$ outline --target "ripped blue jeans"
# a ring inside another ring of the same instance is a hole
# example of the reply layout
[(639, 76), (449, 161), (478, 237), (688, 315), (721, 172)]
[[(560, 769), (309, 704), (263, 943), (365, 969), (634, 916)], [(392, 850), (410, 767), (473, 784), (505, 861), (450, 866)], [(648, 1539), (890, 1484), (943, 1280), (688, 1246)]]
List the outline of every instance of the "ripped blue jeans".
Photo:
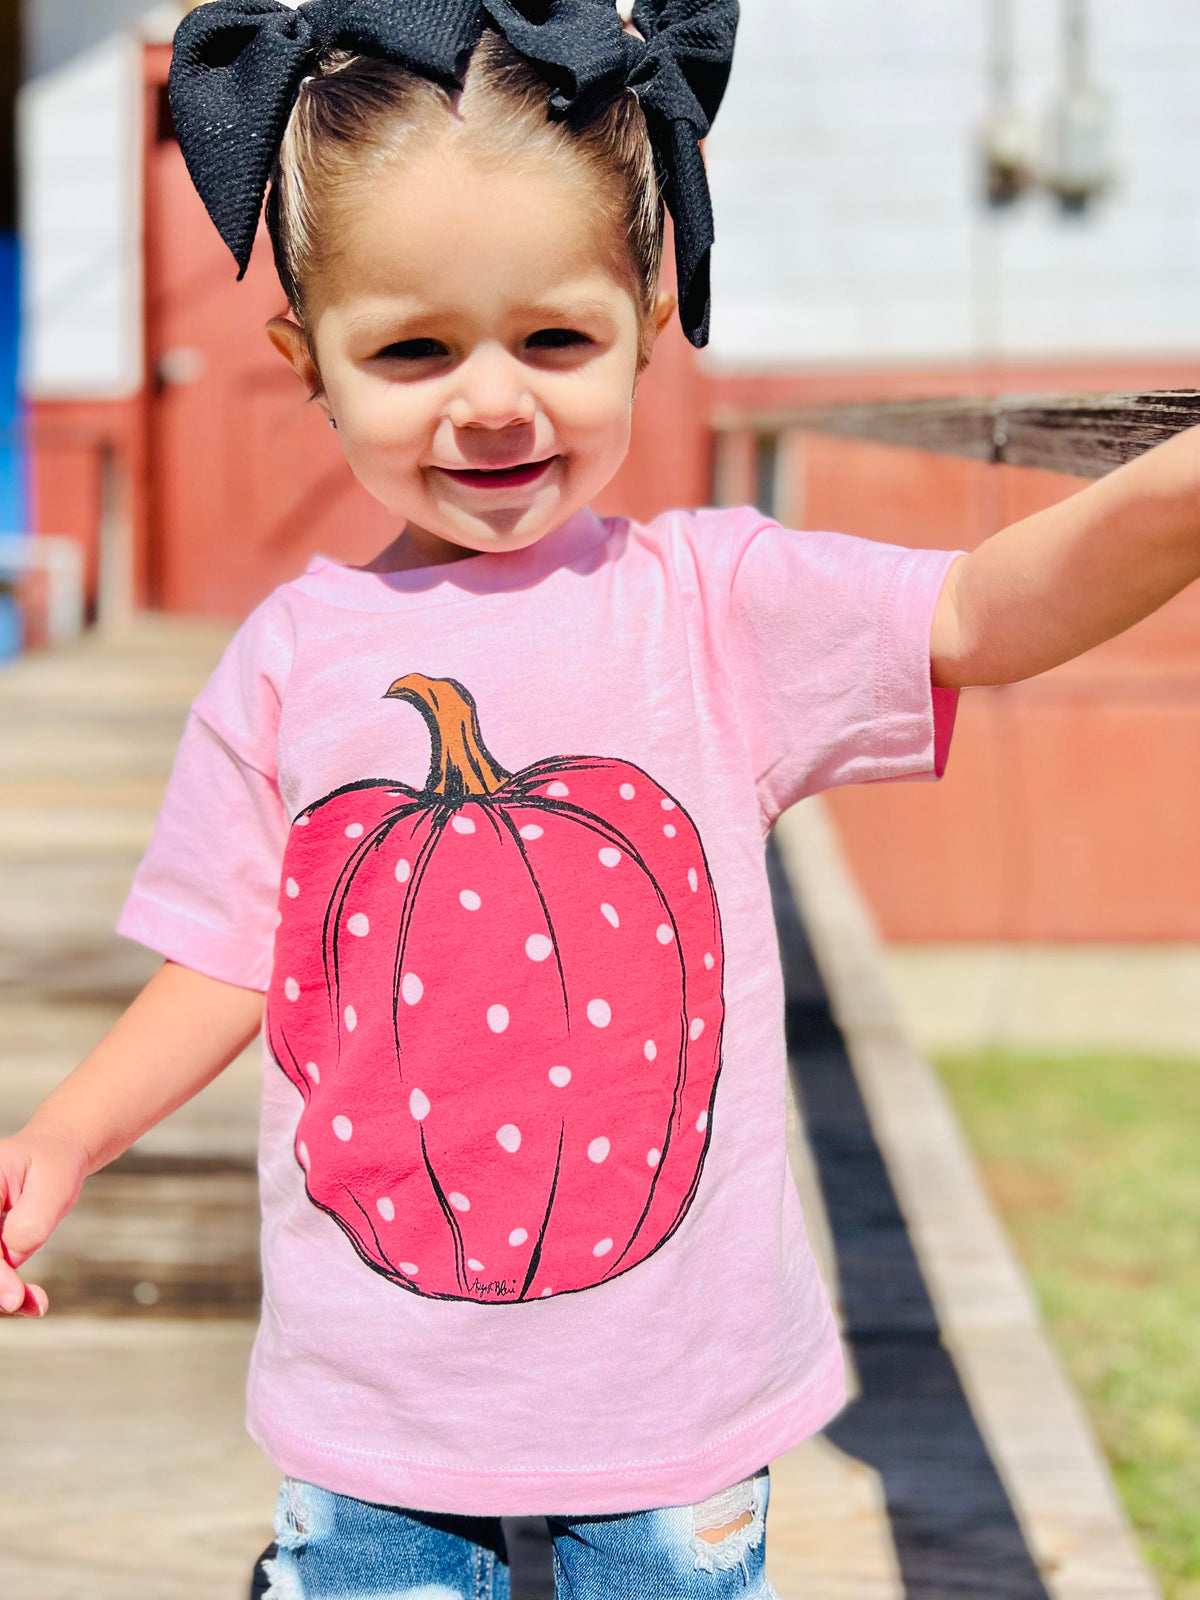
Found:
[[(276, 1548), (265, 1566), (265, 1600), (511, 1600), (510, 1571), (501, 1520), (444, 1515), (369, 1504), (288, 1478), (281, 1491), (276, 1516)], [(553, 1543), (555, 1596), (564, 1600), (777, 1600), (764, 1570), (769, 1474), (767, 1468), (697, 1505), (602, 1516), (546, 1517)]]

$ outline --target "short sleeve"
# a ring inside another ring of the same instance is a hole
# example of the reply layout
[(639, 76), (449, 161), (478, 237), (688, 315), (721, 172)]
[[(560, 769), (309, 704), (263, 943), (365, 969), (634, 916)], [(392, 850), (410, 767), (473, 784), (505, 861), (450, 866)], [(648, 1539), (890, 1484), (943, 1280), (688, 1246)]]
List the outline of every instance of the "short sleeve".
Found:
[(268, 601), (244, 625), (191, 709), (155, 829), (117, 925), (117, 932), (209, 977), (264, 992), (270, 984), (280, 868), (289, 824), (278, 787), (276, 761), (280, 702), (291, 660), (291, 639), (286, 617)]
[(755, 520), (734, 543), (729, 584), (726, 655), (765, 818), (770, 823), (795, 800), (835, 785), (942, 776), (957, 704), (957, 692), (932, 687), (930, 641), (934, 610), (949, 568), (960, 552), (909, 549), (834, 533), (793, 531), (750, 513)]

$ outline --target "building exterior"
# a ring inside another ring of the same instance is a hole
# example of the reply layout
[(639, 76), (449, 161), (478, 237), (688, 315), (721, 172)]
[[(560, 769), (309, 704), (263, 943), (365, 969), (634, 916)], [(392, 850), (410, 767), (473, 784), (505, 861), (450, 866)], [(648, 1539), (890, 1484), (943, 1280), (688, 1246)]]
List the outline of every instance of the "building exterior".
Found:
[[(746, 0), (734, 79), (708, 150), (717, 222), (712, 346), (699, 360), (675, 329), (661, 344), (640, 396), (634, 451), (600, 508), (643, 514), (711, 499), (713, 410), (797, 401), (1000, 390), (1053, 391), (1195, 386), (1200, 366), (1200, 19), (1189, 1), (1026, 0)], [(318, 548), (354, 561), (392, 533), (260, 332), (283, 301), (262, 239), (243, 285), (191, 190), (171, 127), (164, 85), (178, 6), (39, 0), (28, 8), (30, 78), (23, 93), (24, 386), (31, 413), (34, 526), (81, 541), (94, 605), (110, 615), (137, 604), (239, 615)], [(1200, 778), (1200, 596), (1186, 595), (1121, 641), (1030, 687), (966, 696), (950, 777), (941, 787), (842, 792), (832, 802), (851, 855), (887, 931), (896, 938), (1200, 939), (1200, 839), (1183, 800)], [(790, 449), (776, 504), (783, 518), (903, 542), (970, 546), (1011, 518), (1074, 490), (1074, 482), (807, 436)], [(1111, 183), (1094, 205), (1068, 212), (1044, 185), (1002, 210), (982, 205), (981, 133), (1002, 89), (1008, 116), (1024, 115), (1036, 168), (1057, 170), (1038, 144), (1064, 88), (1060, 25), (1068, 14), (1089, 21), (1087, 82), (1112, 109)], [(997, 71), (997, 26), (1007, 20), (1013, 49)], [(728, 490), (754, 498), (753, 472)]]

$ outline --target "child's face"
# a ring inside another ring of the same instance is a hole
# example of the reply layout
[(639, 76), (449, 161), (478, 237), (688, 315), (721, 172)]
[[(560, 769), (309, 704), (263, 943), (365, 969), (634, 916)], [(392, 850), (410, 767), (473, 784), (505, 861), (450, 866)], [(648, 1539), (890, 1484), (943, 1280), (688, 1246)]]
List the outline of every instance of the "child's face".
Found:
[(541, 161), (517, 172), (482, 166), (451, 144), (365, 182), (343, 208), (338, 257), (311, 299), (315, 372), (298, 327), (279, 318), (268, 331), (336, 421), (348, 461), (361, 483), (415, 533), (432, 559), (529, 546), (574, 513), (612, 477), (626, 452), (641, 343), (671, 311), (668, 301), (645, 331), (638, 308), (569, 172)]

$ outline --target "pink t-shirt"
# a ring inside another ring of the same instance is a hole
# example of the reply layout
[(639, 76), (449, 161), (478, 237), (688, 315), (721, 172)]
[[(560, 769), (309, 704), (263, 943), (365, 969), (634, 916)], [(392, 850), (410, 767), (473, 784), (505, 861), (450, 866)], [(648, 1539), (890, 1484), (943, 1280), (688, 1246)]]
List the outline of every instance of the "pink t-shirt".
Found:
[(736, 1481), (820, 1428), (844, 1403), (842, 1354), (787, 1165), (782, 981), (764, 861), (764, 836), (782, 809), (836, 783), (934, 776), (953, 722), (954, 695), (930, 689), (929, 624), (952, 555), (782, 528), (753, 509), (667, 514), (644, 526), (582, 512), (530, 549), (380, 577), (317, 558), (249, 617), (194, 706), (156, 831), (118, 926), (121, 933), (213, 978), (267, 992), (261, 1143), (264, 1303), (249, 1381), (249, 1430), (283, 1472), (370, 1501), (480, 1515), (607, 1513), (694, 1502)]

